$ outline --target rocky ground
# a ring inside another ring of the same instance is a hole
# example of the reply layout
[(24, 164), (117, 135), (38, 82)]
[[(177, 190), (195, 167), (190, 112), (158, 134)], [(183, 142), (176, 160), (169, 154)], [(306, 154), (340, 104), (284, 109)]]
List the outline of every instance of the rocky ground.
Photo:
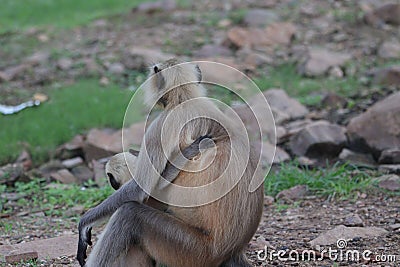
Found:
[[(264, 91), (264, 96), (269, 100), (277, 127), (276, 132), (278, 147), (274, 165), (278, 170), (281, 163), (296, 160), (302, 165), (313, 169), (343, 161), (371, 171), (376, 178), (378, 187), (387, 191), (380, 191), (376, 188), (366, 193), (355, 193), (354, 197), (344, 200), (315, 196), (302, 185), (279, 193), (275, 198), (266, 197), (264, 215), (259, 230), (249, 246), (247, 254), (255, 266), (332, 266), (335, 262), (325, 256), (323, 260), (315, 262), (305, 259), (288, 263), (281, 260), (258, 260), (256, 252), (266, 247), (277, 250), (302, 250), (312, 249), (321, 255), (321, 248), (336, 247), (336, 240), (345, 235), (348, 249), (372, 250), (371, 259), (358, 262), (336, 261), (338, 266), (398, 266), (400, 246), (400, 198), (400, 105), (400, 26), (400, 5), (382, 1), (267, 1), (235, 1), (229, 2), (203, 1), (181, 6), (172, 1), (163, 1), (152, 4), (146, 3), (126, 14), (98, 20), (89, 25), (67, 30), (31, 29), (17, 35), (0, 35), (0, 40), (6, 44), (14, 44), (6, 51), (0, 50), (0, 94), (1, 104), (14, 105), (27, 100), (36, 92), (46, 93), (54, 83), (70, 83), (76, 80), (89, 77), (97, 79), (102, 86), (114, 81), (124, 86), (139, 82), (147, 65), (174, 56), (184, 59), (213, 60), (233, 66), (256, 79), (262, 79), (283, 64), (294, 66), (296, 76), (317, 81), (353, 80), (355, 87), (321, 88), (309, 94), (318, 98), (318, 103), (299, 102), (293, 96), (306, 96), (285, 88)], [(108, 157), (122, 150), (120, 139), (122, 130), (92, 129), (58, 148), (51, 161), (38, 166), (25, 151), (17, 161), (0, 167), (1, 184), (12, 186), (17, 181), (27, 181), (37, 176), (67, 184), (92, 180), (104, 187), (104, 163)], [(39, 266), (75, 266), (73, 244), (62, 255), (57, 249), (76, 237), (76, 218), (72, 215), (83, 211), (82, 207), (70, 211), (72, 219), (46, 216), (41, 210), (32, 214), (20, 209), (14, 195), (3, 194), (7, 207), (15, 206), (14, 213), (2, 214), (2, 238), (0, 242), (0, 254), (16, 249), (21, 252), (28, 249), (16, 245), (59, 236), (61, 239), (49, 239), (51, 256), (44, 257), (39, 250)], [(143, 123), (139, 123), (123, 130), (132, 138), (126, 141), (128, 145), (138, 146), (141, 142)], [(234, 106), (250, 133), (255, 130), (246, 105)], [(23, 49), (18, 44), (18, 39), (40, 44), (40, 49)], [(397, 262), (378, 262), (379, 255), (397, 255)], [(222, 80), (234, 80), (233, 74), (221, 72), (216, 76)], [(271, 137), (275, 131), (269, 127), (261, 129), (266, 136)], [(11, 222), (19, 227), (9, 231), (4, 228)], [(266, 162), (273, 160), (267, 150), (263, 155)], [(254, 97), (251, 102), (256, 106), (259, 98)]]

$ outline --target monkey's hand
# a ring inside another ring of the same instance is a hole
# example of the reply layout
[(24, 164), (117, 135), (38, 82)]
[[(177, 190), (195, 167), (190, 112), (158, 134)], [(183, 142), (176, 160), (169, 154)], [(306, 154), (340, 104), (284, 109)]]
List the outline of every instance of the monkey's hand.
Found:
[(92, 243), (91, 238), (91, 233), (92, 227), (85, 227), (80, 224), (79, 227), (79, 239), (78, 244), (77, 259), (81, 267), (84, 267), (86, 258), (87, 258), (87, 246), (90, 245), (91, 247)]

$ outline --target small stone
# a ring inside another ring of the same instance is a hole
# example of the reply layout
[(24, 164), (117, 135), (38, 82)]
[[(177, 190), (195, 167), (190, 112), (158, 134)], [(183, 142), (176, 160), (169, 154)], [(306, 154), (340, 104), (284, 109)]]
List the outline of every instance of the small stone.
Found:
[(389, 3), (387, 4), (381, 5), (381, 6), (364, 15), (364, 19), (367, 23), (376, 27), (378, 26), (382, 26), (382, 24), (386, 23), (396, 25), (400, 25), (400, 4), (393, 3)]
[(359, 215), (355, 214), (348, 215), (345, 219), (344, 225), (350, 227), (360, 226), (364, 226), (364, 225), (363, 221)]
[(49, 41), (49, 39), (48, 35), (47, 35), (43, 33), (41, 35), (40, 33), (37, 37), (40, 42), (45, 43)]
[(87, 166), (83, 165), (80, 165), (73, 168), (72, 168), (71, 172), (77, 179), (80, 183), (86, 182), (87, 181), (93, 179), (94, 174)]
[(277, 194), (276, 199), (279, 199), (293, 201), (298, 200), (304, 197), (308, 193), (308, 189), (306, 185), (297, 185), (291, 188), (282, 191)]
[(390, 227), (393, 231), (394, 230), (400, 229), (400, 223), (396, 223), (398, 224), (389, 225), (389, 229)]
[(70, 169), (82, 164), (83, 163), (83, 159), (80, 157), (76, 157), (74, 158), (68, 159), (61, 162), (64, 166), (66, 168)]
[(351, 55), (344, 53), (335, 52), (324, 49), (318, 48), (310, 48), (309, 53), (309, 57), (306, 62), (299, 66), (300, 73), (309, 76), (319, 76), (327, 73), (330, 68), (343, 66), (347, 61), (351, 59)]
[(69, 58), (60, 58), (57, 63), (57, 67), (61, 70), (67, 70), (71, 68), (73, 64), (73, 61)]
[(158, 1), (153, 1), (145, 2), (140, 4), (131, 11), (136, 12), (141, 12), (150, 14), (152, 13), (159, 12), (164, 11), (162, 12), (172, 11), (176, 8), (177, 4), (175, 0), (162, 0)]
[(101, 187), (101, 186), (105, 186), (107, 183), (107, 181), (105, 171), (105, 164), (97, 160), (92, 160), (91, 165), (92, 169), (94, 173), (94, 180), (97, 185)]
[(333, 66), (333, 67), (329, 69), (329, 76), (332, 77), (336, 78), (340, 78), (344, 77), (344, 73), (342, 69), (341, 68), (337, 66)]
[(394, 66), (384, 67), (376, 70), (372, 73), (374, 77), (373, 81), (375, 84), (390, 85), (396, 86), (400, 84), (400, 68), (399, 64)]
[(5, 261), (10, 264), (20, 263), (22, 261), (26, 261), (38, 259), (38, 253), (35, 251), (28, 252), (18, 251), (18, 252), (7, 255), (5, 255)]
[(76, 183), (78, 182), (77, 178), (66, 169), (62, 169), (50, 175), (51, 178), (64, 184), (69, 184)]
[(275, 146), (276, 147), (275, 154), (274, 153), (274, 145), (268, 142), (264, 142), (263, 145), (262, 156), (263, 162), (266, 168), (272, 164), (279, 164), (284, 162), (290, 160), (290, 157), (288, 153), (281, 148), (277, 146)]
[(378, 185), (380, 188), (385, 189), (391, 191), (399, 191), (400, 189), (400, 177), (397, 175), (394, 174), (390, 175), (385, 175), (375, 178), (374, 181), (378, 181), (379, 182)]
[(378, 55), (382, 58), (387, 59), (396, 59), (400, 58), (400, 42), (396, 41), (385, 41), (380, 47), (378, 51)]
[(23, 164), (22, 165), (25, 171), (31, 169), (32, 165), (32, 160), (30, 154), (25, 150), (24, 149), (18, 157), (15, 163), (19, 164)]
[(229, 49), (223, 46), (212, 44), (207, 44), (203, 46), (200, 49), (194, 53), (194, 56), (199, 57), (206, 57), (225, 56), (232, 56), (233, 52)]
[(58, 171), (64, 168), (64, 167), (61, 163), (61, 161), (57, 160), (53, 160), (44, 164), (39, 167), (39, 171), (41, 172), (44, 177), (46, 177), (50, 174)]
[(99, 82), (100, 85), (103, 86), (108, 86), (110, 83), (109, 79), (107, 77), (103, 76), (103, 78), (102, 76)]
[(279, 15), (278, 17), (277, 13), (272, 10), (264, 9), (251, 9), (246, 12), (246, 13), (243, 20), (244, 24), (251, 27), (265, 26), (271, 23), (276, 22), (279, 20)]
[(349, 138), (350, 148), (357, 151), (371, 151), (377, 159), (382, 151), (400, 147), (400, 97), (400, 92), (397, 92), (376, 103), (367, 109), (367, 111), (351, 119), (347, 126), (347, 134)]
[(24, 175), (24, 169), (23, 164), (19, 163), (15, 164), (9, 164), (0, 167), (0, 184), (5, 184), (10, 186), (14, 185), (14, 183), (21, 180), (21, 179)]
[(348, 162), (355, 165), (360, 166), (372, 167), (376, 165), (376, 163), (372, 155), (368, 154), (358, 153), (345, 148), (344, 148), (339, 155), (339, 159), (344, 160), (342, 161)]
[(338, 125), (332, 124), (326, 121), (317, 121), (307, 126), (299, 132), (290, 138), (290, 147), (293, 153), (299, 156), (305, 156), (313, 158), (328, 157), (336, 157), (347, 143), (346, 130), (342, 127)]
[(321, 101), (322, 106), (325, 107), (333, 109), (341, 108), (345, 106), (347, 104), (347, 100), (343, 97), (335, 93), (331, 93), (331, 92), (324, 95)]
[(49, 60), (50, 54), (47, 52), (39, 51), (41, 52), (35, 52), (34, 54), (27, 58), (25, 62), (29, 64), (34, 66), (36, 65), (43, 64)]
[(377, 237), (385, 235), (388, 233), (385, 229), (377, 227), (347, 227), (343, 225), (340, 225), (320, 235), (315, 239), (309, 242), (313, 248), (318, 245), (321, 246), (326, 246), (330, 245), (337, 244), (338, 240), (343, 240), (347, 241), (351, 240), (355, 238), (366, 238)]
[(380, 164), (378, 170), (381, 172), (386, 173), (399, 174), (400, 176), (400, 164), (382, 164), (381, 166)]
[(384, 164), (400, 164), (400, 149), (393, 148), (395, 149), (391, 149), (383, 150), (379, 158), (379, 163)]
[[(303, 117), (308, 114), (308, 109), (294, 98), (289, 97), (285, 91), (281, 89), (269, 89), (263, 93), (268, 102), (271, 107), (272, 111), (278, 114), (278, 113), (285, 117), (289, 120), (295, 119)], [(274, 116), (277, 123), (281, 122), (287, 119), (279, 119), (279, 117)]]
[(17, 244), (10, 246), (9, 245), (4, 245), (0, 246), (0, 251), (9, 251), (11, 246), (11, 248), (13, 252), (18, 254), (32, 251), (36, 251), (40, 260), (55, 259), (62, 256), (71, 256), (76, 255), (78, 235), (64, 235), (59, 237), (44, 239), (39, 239), (32, 241)]
[(124, 73), (125, 71), (124, 65), (120, 63), (116, 62), (117, 63), (113, 63), (109, 66), (108, 70), (111, 74), (120, 75)]
[(303, 156), (301, 156), (297, 158), (297, 161), (300, 166), (309, 167), (315, 167), (317, 164), (317, 160), (315, 159), (311, 159), (307, 157)]
[(265, 206), (269, 206), (272, 205), (275, 201), (274, 197), (265, 195), (264, 198), (264, 204)]

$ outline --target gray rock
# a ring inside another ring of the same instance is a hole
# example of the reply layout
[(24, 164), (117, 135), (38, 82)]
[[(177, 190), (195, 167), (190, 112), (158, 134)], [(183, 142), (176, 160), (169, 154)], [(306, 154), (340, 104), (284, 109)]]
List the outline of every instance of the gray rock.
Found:
[(69, 58), (60, 58), (57, 62), (57, 67), (61, 70), (67, 70), (71, 68), (73, 64), (73, 61)]
[(392, 85), (396, 86), (400, 84), (400, 65), (395, 65), (397, 66), (392, 66), (380, 68), (373, 71), (372, 72), (373, 77), (373, 81), (375, 84), (388, 85)]
[(233, 55), (233, 52), (229, 49), (223, 46), (212, 44), (207, 44), (203, 46), (200, 49), (194, 53), (194, 56), (199, 57), (210, 57), (221, 56), (225, 56), (229, 57)]
[(75, 167), (81, 164), (83, 164), (83, 159), (80, 157), (74, 157), (76, 158), (67, 159), (61, 162), (62, 163), (64, 167), (70, 169)]
[(385, 41), (380, 47), (378, 51), (378, 55), (382, 58), (387, 59), (396, 59), (400, 58), (400, 42), (396, 41)]
[(49, 59), (50, 55), (48, 52), (40, 51), (38, 52), (36, 52), (29, 57), (25, 60), (26, 63), (32, 65), (37, 65), (46, 63)]
[[(86, 141), (84, 146), (85, 160), (90, 163), (93, 159), (98, 159), (108, 157), (123, 151), (123, 145), (126, 148), (132, 145), (140, 145), (144, 135), (144, 123), (136, 123), (127, 128), (121, 130), (101, 129), (94, 129), (90, 130), (87, 136)], [(122, 134), (124, 137), (124, 145), (122, 142)]]
[(371, 151), (377, 159), (383, 150), (396, 148), (400, 148), (400, 92), (397, 92), (376, 103), (365, 112), (351, 119), (347, 126), (347, 130), (351, 149), (358, 151)]
[(378, 169), (380, 172), (387, 173), (391, 173), (400, 175), (400, 164), (382, 164), (381, 166), (380, 164)]
[(262, 9), (251, 9), (246, 12), (246, 13), (243, 20), (244, 24), (251, 27), (265, 26), (271, 23), (276, 22), (279, 20), (279, 15), (278, 17), (277, 13), (272, 10)]
[(354, 165), (361, 166), (372, 167), (376, 166), (376, 163), (372, 155), (370, 154), (358, 153), (345, 148), (344, 148), (339, 155), (339, 159), (344, 160), (342, 161), (348, 162)]
[(327, 108), (334, 109), (340, 108), (344, 107), (347, 103), (347, 100), (343, 97), (335, 93), (334, 93), (328, 92), (330, 93), (325, 94), (322, 99), (321, 102), (322, 106)]
[(79, 183), (82, 183), (87, 181), (93, 179), (94, 175), (94, 174), (87, 166), (83, 165), (80, 165), (73, 168), (72, 168), (71, 172), (77, 179)]
[(308, 109), (303, 105), (295, 99), (289, 97), (285, 91), (281, 89), (270, 89), (263, 93), (269, 104), (274, 114), (274, 110), (276, 115), (275, 120), (277, 124), (287, 120), (297, 119), (306, 116), (308, 113)]
[(40, 166), (39, 169), (40, 173), (45, 177), (47, 177), (52, 173), (54, 173), (60, 170), (65, 168), (61, 162), (62, 161), (56, 160), (52, 160)]
[(287, 189), (282, 191), (277, 194), (276, 199), (279, 199), (293, 201), (298, 200), (307, 195), (308, 189), (306, 185), (297, 185), (289, 189)]
[(263, 161), (267, 164), (264, 166), (267, 166), (271, 164), (271, 163), (276, 164), (282, 163), (291, 159), (288, 153), (281, 148), (277, 146), (276, 147), (275, 154), (273, 154), (274, 149), (274, 145), (268, 142), (264, 142), (263, 145), (262, 155)]
[(391, 149), (383, 150), (379, 158), (379, 163), (384, 164), (400, 164), (400, 148), (396, 149), (395, 147), (395, 149)]
[(177, 5), (175, 0), (161, 0), (159, 1), (151, 1), (142, 3), (133, 9), (134, 12), (139, 12), (148, 13), (172, 11), (175, 9)]
[(340, 239), (348, 241), (357, 238), (366, 238), (377, 237), (385, 235), (388, 233), (385, 229), (377, 227), (347, 227), (343, 225), (340, 225), (320, 235), (315, 239), (310, 241), (311, 247), (320, 246), (326, 246), (330, 245), (337, 244), (338, 240)]
[(336, 157), (347, 143), (346, 132), (345, 128), (338, 125), (332, 124), (326, 121), (317, 121), (307, 126), (299, 132), (291, 137), (290, 142), (290, 147), (293, 153), (299, 156), (305, 156), (313, 158), (327, 157), (329, 158)]
[(364, 20), (369, 24), (375, 26), (382, 26), (384, 23), (396, 25), (400, 25), (400, 4), (393, 3), (389, 3), (381, 6), (364, 15)]
[(0, 167), (0, 185), (5, 184), (10, 186), (21, 179), (24, 175), (24, 168), (22, 164), (8, 164)]
[(15, 264), (19, 263), (23, 261), (36, 260), (38, 257), (38, 253), (35, 251), (16, 251), (18, 252), (13, 252), (9, 254), (4, 257), (6, 262), (10, 264)]
[(252, 28), (234, 27), (227, 31), (227, 37), (224, 43), (228, 45), (232, 45), (239, 48), (245, 47), (262, 49), (268, 47), (274, 47), (286, 45), (290, 44), (296, 32), (296, 27), (292, 23), (285, 22), (281, 23), (274, 23), (268, 26), (264, 29), (256, 28)]
[(51, 174), (50, 175), (51, 178), (64, 184), (70, 184), (77, 183), (78, 181), (78, 179), (66, 169), (61, 169), (63, 170), (60, 170)]
[(391, 191), (399, 191), (400, 189), (400, 177), (397, 175), (393, 174), (389, 175), (391, 174), (387, 175), (383, 175), (372, 180), (377, 181), (378, 181), (378, 186), (383, 189), (385, 189)]
[(330, 68), (335, 67), (340, 67), (344, 65), (347, 61), (351, 59), (351, 55), (344, 53), (335, 52), (324, 49), (318, 48), (309, 48), (309, 58), (304, 63), (299, 66), (300, 73), (309, 76), (318, 76), (326, 74)]
[(27, 69), (31, 67), (27, 64), (23, 64), (8, 68), (7, 69), (3, 70), (0, 71), (0, 82), (7, 82), (11, 81), (15, 79), (27, 70)]
[(108, 71), (112, 74), (119, 75), (123, 74), (125, 72), (125, 68), (123, 64), (116, 62), (114, 63), (113, 63), (108, 67)]
[(273, 204), (275, 201), (275, 199), (271, 196), (267, 196), (266, 194), (264, 197), (264, 204), (265, 206), (269, 206)]
[(364, 223), (360, 216), (356, 214), (350, 214), (352, 215), (348, 215), (345, 219), (344, 225), (348, 227), (364, 226)]
[(26, 252), (37, 251), (39, 260), (44, 260), (55, 259), (62, 256), (75, 256), (77, 249), (77, 245), (78, 235), (66, 235), (47, 239), (40, 239), (33, 241), (11, 245), (1, 245), (0, 250), (2, 254), (7, 255), (11, 253), (15, 253), (18, 254)]

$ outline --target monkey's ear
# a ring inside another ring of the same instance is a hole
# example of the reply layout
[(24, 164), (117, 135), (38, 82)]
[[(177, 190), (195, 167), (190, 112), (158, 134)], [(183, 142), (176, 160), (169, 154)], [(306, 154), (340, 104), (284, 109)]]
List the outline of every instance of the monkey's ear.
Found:
[(129, 153), (135, 156), (138, 156), (139, 155), (139, 151), (133, 149), (129, 149)]
[(195, 69), (197, 70), (198, 82), (199, 84), (202, 80), (202, 73), (200, 68), (196, 63)]

